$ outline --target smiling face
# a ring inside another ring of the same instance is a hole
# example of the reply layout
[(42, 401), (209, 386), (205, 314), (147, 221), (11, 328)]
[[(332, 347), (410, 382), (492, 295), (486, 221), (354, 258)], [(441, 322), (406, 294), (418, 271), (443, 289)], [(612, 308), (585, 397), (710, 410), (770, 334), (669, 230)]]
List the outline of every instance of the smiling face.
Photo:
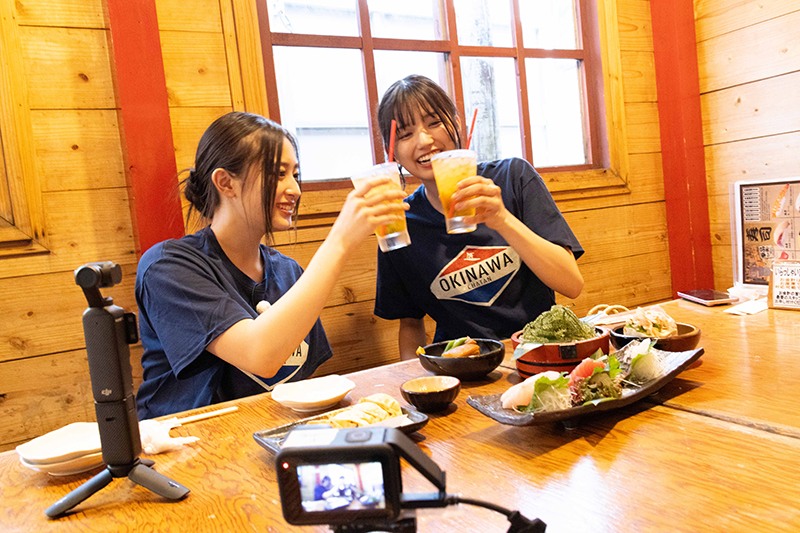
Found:
[(394, 154), (397, 161), (413, 175), (424, 182), (434, 180), (431, 157), (437, 153), (455, 149), (456, 145), (442, 120), (434, 112), (426, 112), (419, 108), (413, 112), (411, 121), (398, 129), (396, 136)]
[(272, 228), (277, 231), (289, 229), (294, 225), (292, 217), (300, 195), (300, 188), (298, 183), (299, 173), (299, 165), (294, 147), (286, 137), (283, 142), (279, 176), (276, 186), (275, 197), (272, 212)]

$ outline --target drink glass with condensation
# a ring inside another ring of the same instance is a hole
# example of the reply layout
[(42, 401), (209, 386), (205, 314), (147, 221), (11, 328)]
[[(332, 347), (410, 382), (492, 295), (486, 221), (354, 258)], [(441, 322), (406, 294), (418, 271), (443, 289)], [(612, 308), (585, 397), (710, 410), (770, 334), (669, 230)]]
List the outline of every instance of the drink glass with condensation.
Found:
[[(408, 246), (411, 242), (406, 223), (405, 212), (397, 220), (376, 228), (376, 234), (381, 251), (386, 252)], [(365, 171), (354, 174), (351, 178), (354, 187), (358, 188), (360, 183), (378, 177), (389, 177), (393, 183), (373, 188), (368, 196), (390, 187), (394, 187), (402, 190), (401, 182), (397, 163), (389, 162), (377, 165)], [(396, 202), (402, 204), (401, 199)]]
[(470, 150), (460, 149), (438, 153), (431, 158), (435, 180), (444, 212), (447, 233), (452, 234), (465, 233), (473, 231), (478, 227), (474, 224), (468, 224), (464, 222), (465, 218), (475, 216), (475, 208), (454, 210), (454, 204), (451, 199), (457, 188), (459, 182), (477, 174), (476, 153)]

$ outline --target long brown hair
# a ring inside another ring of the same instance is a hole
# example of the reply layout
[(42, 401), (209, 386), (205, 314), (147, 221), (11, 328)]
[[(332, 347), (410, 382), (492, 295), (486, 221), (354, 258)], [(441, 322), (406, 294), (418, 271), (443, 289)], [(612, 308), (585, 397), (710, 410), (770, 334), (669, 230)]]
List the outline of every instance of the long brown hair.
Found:
[[(270, 243), (272, 239), (272, 212), (277, 184), (279, 178), (284, 139), (288, 139), (298, 154), (296, 139), (281, 125), (259, 115), (242, 112), (230, 112), (216, 119), (205, 131), (199, 142), (193, 167), (183, 182), (184, 194), (191, 206), (187, 215), (187, 224), (194, 211), (206, 220), (210, 221), (220, 203), (219, 193), (213, 183), (212, 176), (215, 169), (222, 168), (235, 178), (247, 180), (251, 170), (261, 164), (262, 204), (265, 220), (265, 234)], [(296, 208), (292, 216), (295, 221), (298, 212)]]

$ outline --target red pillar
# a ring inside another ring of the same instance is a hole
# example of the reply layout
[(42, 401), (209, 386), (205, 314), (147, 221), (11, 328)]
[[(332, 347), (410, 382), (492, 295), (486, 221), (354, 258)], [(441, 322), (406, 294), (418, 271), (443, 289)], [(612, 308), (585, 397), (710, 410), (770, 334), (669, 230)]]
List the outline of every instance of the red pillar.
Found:
[(160, 241), (183, 236), (184, 230), (180, 200), (177, 190), (175, 157), (155, 4), (155, 0), (107, 0), (120, 118), (120, 125), (129, 185), (130, 204), (138, 255)]
[(678, 291), (714, 287), (714, 283), (705, 170), (698, 67), (693, 4), (692, 0), (659, 0), (650, 2), (654, 47), (665, 196), (673, 295)]

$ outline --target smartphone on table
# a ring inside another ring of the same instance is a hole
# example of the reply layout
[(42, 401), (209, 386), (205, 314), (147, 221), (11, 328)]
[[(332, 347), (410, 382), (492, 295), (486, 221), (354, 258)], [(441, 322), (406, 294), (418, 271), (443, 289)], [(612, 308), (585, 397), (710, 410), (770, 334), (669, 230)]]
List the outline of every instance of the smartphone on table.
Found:
[(700, 290), (678, 291), (677, 293), (680, 297), (693, 302), (708, 306), (720, 305), (738, 302), (738, 298), (730, 296), (727, 292), (723, 292), (710, 289), (698, 289)]

